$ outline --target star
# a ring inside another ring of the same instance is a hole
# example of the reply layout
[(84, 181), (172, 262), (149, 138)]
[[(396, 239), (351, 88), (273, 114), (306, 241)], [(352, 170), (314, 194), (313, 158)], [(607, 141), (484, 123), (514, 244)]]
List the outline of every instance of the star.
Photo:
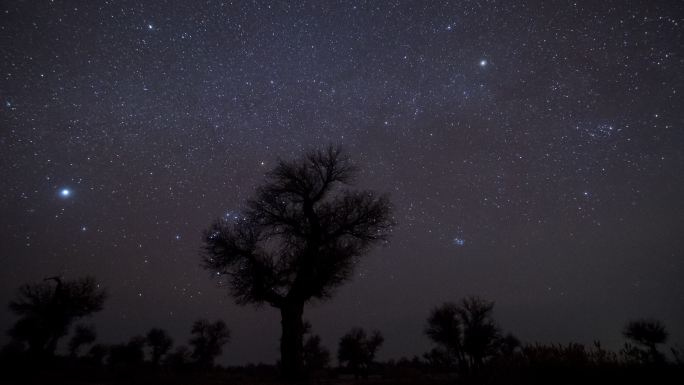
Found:
[(480, 67), (484, 67), (487, 66), (488, 63), (486, 59), (481, 59), (479, 63)]
[(59, 195), (63, 198), (67, 198), (71, 196), (72, 192), (71, 190), (67, 188), (64, 188), (60, 190)]

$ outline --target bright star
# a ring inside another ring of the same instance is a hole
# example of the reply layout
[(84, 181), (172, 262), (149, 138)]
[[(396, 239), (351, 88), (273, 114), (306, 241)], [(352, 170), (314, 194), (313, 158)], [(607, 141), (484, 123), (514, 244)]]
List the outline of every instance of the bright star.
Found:
[(483, 59), (479, 62), (479, 64), (481, 67), (485, 67), (488, 63), (487, 60)]
[(59, 193), (61, 197), (66, 198), (70, 196), (72, 191), (67, 188), (63, 188)]
[(149, 30), (152, 30), (153, 29), (153, 25), (152, 24), (148, 24), (148, 26), (147, 26)]

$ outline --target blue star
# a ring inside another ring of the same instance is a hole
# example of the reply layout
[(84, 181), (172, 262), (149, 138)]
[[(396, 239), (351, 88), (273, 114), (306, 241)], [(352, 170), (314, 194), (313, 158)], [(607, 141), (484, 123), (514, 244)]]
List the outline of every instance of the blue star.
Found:
[(64, 188), (60, 190), (59, 194), (62, 198), (66, 198), (70, 197), (72, 193), (70, 189), (66, 188)]

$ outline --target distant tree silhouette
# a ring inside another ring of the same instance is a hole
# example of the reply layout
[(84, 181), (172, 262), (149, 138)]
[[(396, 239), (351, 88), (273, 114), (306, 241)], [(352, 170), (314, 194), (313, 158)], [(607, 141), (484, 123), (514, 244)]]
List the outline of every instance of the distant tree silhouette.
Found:
[(663, 323), (657, 320), (647, 319), (629, 321), (623, 330), (623, 336), (641, 347), (646, 349), (646, 351), (639, 348), (627, 345), (624, 351), (629, 355), (641, 361), (649, 363), (661, 363), (665, 361), (664, 355), (657, 350), (657, 345), (665, 343), (668, 337), (668, 333)]
[(444, 347), (446, 351), (454, 357), (461, 371), (478, 370), (487, 358), (497, 354), (502, 342), (514, 344), (513, 337), (507, 337), (508, 341), (501, 341), (500, 331), (491, 317), (494, 303), (474, 297), (469, 297), (462, 300), (460, 304), (446, 303), (432, 311), (428, 319), (428, 325), (425, 331), (428, 337), (438, 344)]
[(387, 238), (392, 225), (388, 198), (369, 191), (355, 191), (339, 188), (352, 182), (357, 170), (339, 148), (331, 147), (323, 151), (313, 151), (296, 160), (282, 161), (268, 175), (266, 183), (260, 187), (239, 219), (227, 218), (217, 221), (205, 232), (204, 265), (214, 275), (228, 275), (232, 293), (239, 304), (268, 304), (280, 310), (282, 331), (281, 344), (281, 370), (285, 379), (295, 380), (302, 377), (303, 369), (303, 324), (302, 319), (304, 304), (313, 298), (320, 299), (329, 298), (336, 287), (349, 279), (356, 261), (373, 245)]
[(461, 368), (465, 367), (467, 362), (463, 349), (462, 324), (460, 317), (459, 308), (457, 304), (447, 302), (432, 311), (428, 319), (428, 325), (425, 330), (426, 335), (436, 343), (441, 346), (446, 350), (433, 352), (433, 360), (444, 363), (451, 361), (440, 355), (446, 354), (455, 358)]
[(499, 339), (498, 343), (498, 347), (499, 351), (502, 355), (507, 356), (511, 355), (517, 350), (521, 347), (521, 343), (519, 339), (511, 333), (507, 333), (506, 335)]
[(193, 336), (189, 342), (193, 347), (192, 357), (200, 366), (209, 367), (213, 366), (215, 358), (222, 354), (222, 350), (224, 345), (229, 342), (230, 336), (230, 332), (225, 323), (221, 319), (211, 324), (208, 320), (200, 319), (193, 324), (191, 332)]
[(17, 298), (9, 303), (9, 309), (21, 317), (8, 332), (13, 339), (27, 343), (31, 354), (42, 356), (52, 356), (60, 338), (67, 334), (70, 326), (76, 319), (87, 316), (101, 310), (106, 297), (105, 291), (99, 287), (94, 278), (88, 277), (72, 280), (63, 280), (59, 277), (46, 278), (43, 282), (34, 284), (26, 284), (20, 287)]
[(348, 333), (341, 337), (338, 349), (338, 359), (341, 364), (345, 364), (354, 374), (358, 378), (360, 374), (365, 374), (374, 361), (375, 355), (378, 349), (383, 344), (384, 339), (379, 331), (374, 331), (369, 338), (363, 328), (353, 328)]
[(115, 366), (124, 366), (128, 367), (135, 366), (139, 366), (143, 364), (145, 360), (145, 355), (144, 348), (146, 340), (145, 337), (139, 336), (134, 336), (126, 343), (114, 345), (109, 348), (109, 364)]
[(303, 347), (303, 354), (304, 366), (307, 372), (311, 373), (312, 372), (326, 368), (328, 366), (330, 359), (330, 351), (321, 345), (321, 338), (317, 335), (310, 335), (305, 341)]
[(470, 356), (472, 367), (479, 368), (482, 364), (484, 359), (495, 354), (500, 335), (500, 331), (491, 317), (494, 303), (474, 297), (468, 297), (463, 300), (461, 305), (460, 314), (463, 327), (463, 351)]
[(321, 345), (321, 341), (320, 336), (311, 334), (311, 325), (309, 321), (303, 321), (303, 333), (306, 337), (303, 346), (303, 361), (304, 367), (307, 373), (312, 373), (328, 366), (330, 359), (330, 353), (328, 349)]
[(177, 346), (175, 350), (166, 355), (164, 359), (164, 364), (169, 367), (176, 370), (181, 369), (188, 365), (191, 360), (191, 351), (187, 346), (181, 345), (182, 346)]
[(69, 351), (71, 356), (76, 357), (81, 346), (92, 344), (96, 340), (96, 335), (95, 330), (93, 325), (77, 325), (74, 330), (74, 333), (72, 337), (69, 342)]
[(146, 341), (147, 345), (151, 347), (151, 360), (154, 365), (158, 365), (161, 359), (170, 349), (173, 344), (173, 340), (165, 330), (157, 328), (153, 328), (147, 333), (146, 337)]

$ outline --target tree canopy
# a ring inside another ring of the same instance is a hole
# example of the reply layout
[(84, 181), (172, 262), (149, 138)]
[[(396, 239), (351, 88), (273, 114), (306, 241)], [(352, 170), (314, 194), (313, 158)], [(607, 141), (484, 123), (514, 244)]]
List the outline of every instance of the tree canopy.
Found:
[(9, 303), (9, 309), (21, 317), (10, 330), (9, 335), (15, 340), (27, 343), (31, 353), (50, 355), (54, 354), (58, 340), (67, 334), (72, 323), (77, 319), (91, 314), (100, 311), (107, 296), (105, 290), (100, 288), (94, 278), (87, 277), (71, 280), (64, 280), (60, 277), (46, 278), (43, 282), (23, 285), (19, 288), (17, 298)]
[(367, 190), (353, 191), (339, 188), (353, 182), (357, 169), (339, 148), (331, 147), (323, 151), (312, 151), (302, 158), (291, 161), (282, 161), (268, 174), (266, 183), (257, 189), (256, 196), (247, 202), (247, 208), (238, 219), (224, 218), (217, 221), (205, 232), (204, 266), (211, 271), (229, 276), (234, 297), (241, 304), (266, 302), (279, 308), (291, 299), (329, 298), (334, 288), (349, 278), (357, 258), (367, 251), (369, 247), (388, 236), (392, 225), (388, 198)]
[(218, 320), (212, 323), (204, 319), (200, 319), (193, 324), (191, 332), (192, 336), (190, 343), (193, 348), (192, 356), (199, 365), (211, 367), (214, 363), (215, 358), (222, 354), (224, 345), (230, 341), (230, 331), (223, 320)]
[(457, 304), (448, 302), (434, 309), (429, 316), (427, 326), (425, 330), (426, 335), (436, 343), (444, 347), (447, 357), (455, 359), (460, 369), (466, 371), (480, 368), (487, 358), (493, 356), (502, 348), (509, 350), (515, 349), (518, 343), (516, 338), (511, 335), (502, 338), (500, 330), (493, 320), (492, 315), (494, 303), (475, 297), (467, 297)]
[(357, 377), (362, 373), (366, 373), (368, 369), (373, 362), (377, 351), (384, 341), (382, 334), (378, 331), (374, 331), (369, 337), (363, 328), (353, 328), (340, 339), (338, 350), (338, 359), (341, 364), (346, 364), (354, 373)]

